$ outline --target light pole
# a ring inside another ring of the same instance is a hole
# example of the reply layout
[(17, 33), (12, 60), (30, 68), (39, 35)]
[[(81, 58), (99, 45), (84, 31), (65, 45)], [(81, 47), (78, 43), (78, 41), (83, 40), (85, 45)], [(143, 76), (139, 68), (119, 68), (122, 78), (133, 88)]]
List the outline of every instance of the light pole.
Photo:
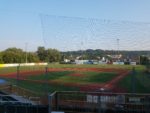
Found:
[(25, 58), (25, 63), (29, 62), (27, 60), (27, 49), (28, 43), (25, 43), (25, 53), (26, 51)]
[(118, 62), (119, 60), (119, 43), (120, 39), (117, 39), (117, 48), (118, 58)]

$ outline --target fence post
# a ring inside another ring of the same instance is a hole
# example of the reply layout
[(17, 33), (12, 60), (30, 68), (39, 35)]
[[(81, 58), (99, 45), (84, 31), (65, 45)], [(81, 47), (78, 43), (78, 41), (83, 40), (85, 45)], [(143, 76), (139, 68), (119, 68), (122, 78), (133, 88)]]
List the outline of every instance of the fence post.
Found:
[(150, 111), (150, 97), (148, 96), (145, 97), (146, 103), (145, 101), (146, 106), (145, 104), (146, 110), (145, 108), (146, 112), (147, 113), (149, 113)]
[(136, 85), (136, 81), (135, 74), (136, 76), (135, 66), (134, 68), (133, 66), (132, 71), (131, 83), (132, 87), (131, 85), (132, 89), (131, 88), (132, 91), (130, 92), (135, 93), (136, 88), (135, 90), (136, 86), (135, 88)]
[(20, 66), (21, 65), (17, 66), (17, 73), (16, 77), (17, 75), (16, 79), (16, 83), (17, 87), (19, 84), (19, 80), (20, 70)]
[(16, 89), (16, 92), (18, 95), (19, 91), (19, 82), (20, 70), (20, 63), (17, 67), (17, 73), (16, 77), (17, 75), (16, 80), (16, 87), (17, 85)]
[(56, 95), (56, 109), (58, 112), (59, 108), (59, 94), (61, 93), (57, 92)]
[(52, 101), (51, 103), (52, 99), (52, 98), (50, 94), (48, 96), (48, 113), (51, 113), (52, 109)]
[(101, 113), (101, 96), (98, 96), (98, 113)]
[(48, 67), (46, 65), (45, 70), (45, 86), (44, 84), (45, 90), (45, 94), (48, 95)]
[(54, 110), (57, 110), (57, 104), (58, 106), (57, 97), (57, 92), (55, 92), (54, 101), (55, 99), (54, 103), (55, 102), (54, 106), (55, 104)]

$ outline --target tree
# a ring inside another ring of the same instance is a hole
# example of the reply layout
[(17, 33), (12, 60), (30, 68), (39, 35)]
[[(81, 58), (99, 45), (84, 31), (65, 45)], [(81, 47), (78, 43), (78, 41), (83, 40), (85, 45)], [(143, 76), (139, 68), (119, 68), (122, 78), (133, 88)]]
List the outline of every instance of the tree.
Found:
[(24, 53), (22, 49), (14, 48), (9, 48), (4, 51), (3, 52), (2, 58), (4, 63), (20, 63), (25, 62), (25, 51)]
[(55, 49), (47, 49), (47, 50), (43, 47), (38, 47), (37, 54), (40, 60), (41, 61), (52, 62), (56, 62), (60, 60), (60, 56), (61, 56), (59, 51)]
[(0, 54), (0, 63), (3, 63), (3, 55), (1, 51)]
[(5, 50), (5, 52), (10, 51), (16, 53), (23, 53), (23, 50), (18, 48), (12, 47), (14, 48), (9, 48)]
[(144, 65), (148, 65), (149, 64), (149, 60), (147, 56), (140, 56), (140, 64)]
[(41, 61), (45, 61), (46, 59), (46, 51), (44, 47), (38, 47), (37, 54), (40, 60)]
[(60, 60), (60, 56), (61, 56), (59, 51), (55, 49), (47, 49), (46, 52), (47, 53), (46, 56), (46, 61), (51, 62), (58, 62)]
[(36, 53), (34, 53), (30, 52), (29, 54), (28, 52), (28, 61), (29, 63), (34, 62), (39, 62), (39, 58)]

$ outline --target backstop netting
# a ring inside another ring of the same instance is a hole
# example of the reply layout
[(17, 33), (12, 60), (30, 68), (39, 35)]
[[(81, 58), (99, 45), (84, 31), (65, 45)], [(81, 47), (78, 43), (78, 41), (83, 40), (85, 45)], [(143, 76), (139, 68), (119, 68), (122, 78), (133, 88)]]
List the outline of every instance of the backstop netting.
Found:
[(43, 35), (43, 39), (45, 47), (50, 48), (55, 48), (61, 51), (83, 50), (90, 49), (114, 50), (150, 50), (150, 23), (136, 22), (128, 21), (124, 21), (103, 19), (85, 18), (71, 17), (59, 16), (47, 15), (41, 14), (43, 15), (40, 15), (42, 25)]

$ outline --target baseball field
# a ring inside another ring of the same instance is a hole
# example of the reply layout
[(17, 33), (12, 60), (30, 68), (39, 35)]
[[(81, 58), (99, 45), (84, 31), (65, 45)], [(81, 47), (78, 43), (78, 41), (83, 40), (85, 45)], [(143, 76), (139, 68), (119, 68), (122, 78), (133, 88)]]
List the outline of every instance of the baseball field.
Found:
[[(66, 64), (68, 65), (60, 64), (49, 64), (47, 67), (43, 66), (30, 66), (18, 67), (0, 68), (0, 77), (1, 79), (5, 79), (8, 83), (13, 84), (18, 86), (35, 92), (38, 94), (44, 94), (45, 92), (64, 91), (101, 91), (103, 90), (111, 92), (125, 92), (129, 93), (135, 91), (133, 92), (140, 93), (150, 93), (150, 84), (149, 79), (150, 81), (150, 75), (148, 75), (145, 71), (145, 67), (140, 65), (135, 66), (127, 65), (82, 65)], [(134, 66), (135, 70), (132, 70)]]

